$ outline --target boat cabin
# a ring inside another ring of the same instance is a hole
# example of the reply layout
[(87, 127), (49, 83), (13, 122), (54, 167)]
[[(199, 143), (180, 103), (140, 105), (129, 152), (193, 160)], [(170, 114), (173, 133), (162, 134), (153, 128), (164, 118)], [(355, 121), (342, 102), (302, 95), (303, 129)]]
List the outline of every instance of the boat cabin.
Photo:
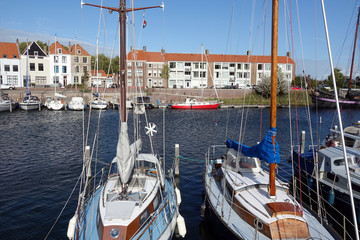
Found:
[(225, 167), (235, 172), (252, 172), (256, 173), (261, 171), (261, 164), (259, 159), (254, 157), (248, 157), (244, 156), (241, 152), (238, 152), (232, 149), (230, 149), (226, 155), (226, 159), (223, 165)]

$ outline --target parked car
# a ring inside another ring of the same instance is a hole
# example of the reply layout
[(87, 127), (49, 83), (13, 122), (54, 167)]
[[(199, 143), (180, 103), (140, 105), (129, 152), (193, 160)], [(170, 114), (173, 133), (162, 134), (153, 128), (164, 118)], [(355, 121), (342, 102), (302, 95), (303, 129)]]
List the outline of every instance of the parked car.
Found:
[(15, 89), (15, 86), (12, 84), (1, 84), (1, 87), (0, 88), (3, 89), (7, 89), (11, 90)]

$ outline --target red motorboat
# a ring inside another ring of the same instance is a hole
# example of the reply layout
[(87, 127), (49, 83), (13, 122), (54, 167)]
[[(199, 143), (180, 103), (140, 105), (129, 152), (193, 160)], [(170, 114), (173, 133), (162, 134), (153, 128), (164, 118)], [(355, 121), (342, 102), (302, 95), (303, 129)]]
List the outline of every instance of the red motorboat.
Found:
[(170, 106), (174, 109), (215, 109), (219, 107), (220, 103), (218, 102), (200, 101), (199, 101), (196, 99), (191, 99), (187, 98), (185, 102), (174, 104), (173, 104)]

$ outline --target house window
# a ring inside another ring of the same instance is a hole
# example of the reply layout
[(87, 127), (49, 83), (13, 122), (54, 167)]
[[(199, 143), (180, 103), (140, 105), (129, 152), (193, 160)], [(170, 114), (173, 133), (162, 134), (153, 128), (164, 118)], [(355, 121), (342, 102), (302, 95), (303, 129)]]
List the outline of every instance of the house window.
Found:
[(293, 65), (289, 64), (287, 66), (287, 71), (291, 71), (292, 70), (292, 66)]
[(263, 64), (258, 64), (258, 70), (263, 70)]
[(59, 73), (59, 66), (54, 66), (54, 73)]
[(55, 76), (54, 75), (53, 80), (54, 85), (55, 83), (59, 83), (59, 76)]
[(199, 63), (195, 63), (193, 64), (195, 69), (199, 69)]
[(170, 62), (170, 68), (176, 68), (176, 62)]
[(250, 66), (250, 64), (246, 63), (245, 65), (244, 63), (244, 68), (245, 70), (249, 70)]
[(18, 72), (18, 65), (13, 65), (13, 72)]
[(54, 56), (54, 63), (58, 63), (58, 56)]
[(38, 51), (34, 51), (34, 56), (38, 56)]
[(5, 54), (4, 53), (3, 58), (7, 58), (7, 55)]
[(30, 71), (35, 71), (35, 63), (30, 63)]
[(79, 73), (79, 66), (75, 66), (75, 72), (78, 73)]
[(265, 70), (271, 70), (271, 64), (267, 63), (266, 65), (265, 63)]
[(185, 67), (191, 67), (191, 63), (189, 62), (185, 62)]
[(66, 66), (62, 66), (62, 73), (66, 73), (67, 71), (67, 67)]
[(220, 73), (219, 72), (215, 72), (215, 77), (218, 78), (220, 77)]
[(38, 66), (38, 71), (44, 71), (44, 68), (43, 63), (39, 63)]
[(199, 76), (199, 72), (193, 72), (193, 77), (198, 78)]
[(77, 63), (79, 62), (79, 57), (75, 56), (74, 58), (74, 62)]
[(81, 49), (78, 49), (77, 52), (77, 54), (81, 54)]
[(242, 69), (242, 64), (240, 63), (237, 64), (237, 69)]
[(74, 83), (79, 83), (79, 77), (78, 76), (74, 76)]
[(83, 57), (83, 63), (87, 63), (87, 57)]
[(228, 69), (228, 63), (223, 63), (222, 65), (222, 69)]
[(206, 63), (200, 63), (200, 67), (201, 69), (205, 69), (206, 67)]
[(207, 72), (204, 71), (200, 72), (200, 76), (201, 78), (205, 78), (206, 77), (206, 73)]
[(185, 75), (190, 76), (191, 75), (191, 71), (185, 71)]
[(148, 67), (151, 68), (152, 66), (152, 64), (148, 64)]
[(46, 83), (46, 76), (35, 76), (35, 84), (38, 85), (45, 85)]
[(60, 48), (58, 48), (58, 54), (62, 54), (62, 49)]
[(230, 67), (234, 67), (233, 68), (235, 67), (235, 63), (230, 63)]
[(17, 57), (17, 55), (13, 55), (13, 58), (16, 59)]
[(83, 66), (83, 72), (86, 72), (87, 70), (87, 66)]
[(10, 65), (5, 65), (4, 68), (5, 71), (8, 72), (10, 71)]
[(62, 56), (62, 63), (66, 63), (66, 56)]
[(215, 69), (221, 69), (221, 64), (217, 63), (216, 65), (215, 63)]

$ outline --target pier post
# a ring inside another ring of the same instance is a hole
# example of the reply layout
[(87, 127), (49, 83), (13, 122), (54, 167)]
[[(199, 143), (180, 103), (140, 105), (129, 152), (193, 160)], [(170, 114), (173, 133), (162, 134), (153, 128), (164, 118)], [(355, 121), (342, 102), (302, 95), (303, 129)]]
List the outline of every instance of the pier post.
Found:
[(300, 153), (304, 153), (305, 145), (305, 131), (302, 131), (301, 134), (301, 140)]
[(11, 97), (9, 102), (10, 106), (10, 112), (12, 112), (12, 102)]
[(179, 144), (175, 144), (175, 177), (178, 176), (179, 176)]

